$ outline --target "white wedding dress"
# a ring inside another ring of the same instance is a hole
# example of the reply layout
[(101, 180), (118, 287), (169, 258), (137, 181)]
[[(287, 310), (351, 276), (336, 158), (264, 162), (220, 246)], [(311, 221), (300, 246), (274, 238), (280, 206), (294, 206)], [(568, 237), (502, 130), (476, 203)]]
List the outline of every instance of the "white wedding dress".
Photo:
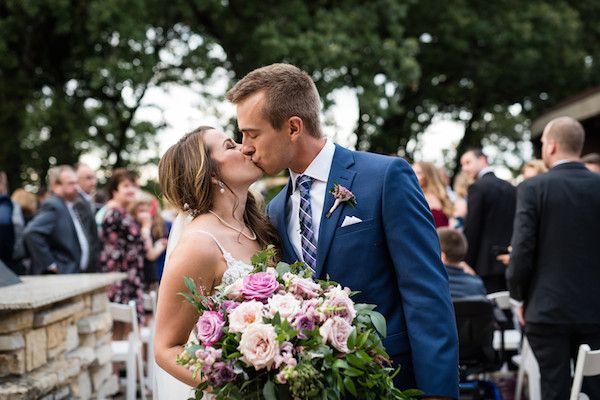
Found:
[[(184, 400), (194, 397), (193, 388), (187, 385), (173, 377), (154, 363), (155, 371), (155, 388), (158, 400)], [(227, 268), (223, 275), (221, 284), (229, 285), (234, 282), (239, 278), (244, 277), (252, 271), (253, 267), (245, 262), (236, 259), (227, 251), (223, 247), (213, 235), (205, 231), (197, 230), (191, 232), (210, 236), (219, 247), (227, 264)], [(165, 268), (168, 268), (168, 262), (170, 254), (176, 246), (184, 229), (193, 220), (186, 214), (179, 214), (174, 222), (169, 236)], [(194, 336), (192, 331), (189, 338)]]

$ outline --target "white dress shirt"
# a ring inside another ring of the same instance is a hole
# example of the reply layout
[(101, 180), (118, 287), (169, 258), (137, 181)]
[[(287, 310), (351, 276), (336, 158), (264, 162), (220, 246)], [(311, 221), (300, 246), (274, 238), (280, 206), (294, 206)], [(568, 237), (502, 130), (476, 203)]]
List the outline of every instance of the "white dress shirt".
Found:
[(89, 244), (87, 238), (85, 234), (79, 218), (76, 212), (73, 208), (73, 202), (66, 202), (68, 209), (74, 224), (77, 236), (81, 251), (80, 268), (82, 270), (86, 270), (88, 265), (89, 257)]
[(288, 201), (288, 210), (291, 210), (287, 216), (287, 232), (293, 247), (299, 257), (303, 260), (301, 241), (299, 216), (300, 204), (300, 193), (296, 185), (297, 176), (304, 175), (314, 178), (313, 179), (310, 191), (312, 226), (318, 248), (319, 228), (321, 217), (327, 192), (327, 183), (335, 150), (335, 146), (331, 141), (327, 140), (324, 146), (305, 171), (301, 175), (290, 170), (290, 174), (292, 186), (292, 193)]
[(488, 166), (488, 167), (483, 168), (478, 174), (477, 179), (480, 179), (484, 175), (490, 172), (493, 172), (493, 168), (492, 168)]

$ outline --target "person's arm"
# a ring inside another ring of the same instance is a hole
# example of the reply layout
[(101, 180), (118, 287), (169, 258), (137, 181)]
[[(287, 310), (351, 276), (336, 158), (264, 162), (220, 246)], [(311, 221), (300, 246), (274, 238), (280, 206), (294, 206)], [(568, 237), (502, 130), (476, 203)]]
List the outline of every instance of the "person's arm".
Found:
[(49, 270), (54, 272), (58, 272), (56, 261), (53, 257), (53, 253), (48, 243), (48, 240), (55, 226), (58, 216), (57, 210), (53, 207), (50, 201), (46, 201), (42, 205), (39, 211), (26, 227), (24, 233), (24, 238), (28, 251), (32, 258), (32, 274), (40, 274)]
[(534, 261), (537, 244), (537, 235), (539, 220), (536, 204), (535, 188), (526, 182), (524, 182), (517, 188), (517, 203), (514, 222), (513, 234), (511, 242), (512, 249), (510, 257), (510, 261), (507, 272), (507, 281), (511, 298), (518, 301), (524, 301), (530, 282), (534, 267)]
[(417, 387), (428, 395), (458, 397), (458, 341), (453, 308), (450, 296), (447, 274), (441, 260), (439, 242), (428, 206), (412, 170), (405, 160), (397, 159), (389, 166), (384, 179), (382, 206), (382, 216), (387, 244), (393, 261), (402, 302), (399, 306), (403, 308), (411, 350)]
[(174, 377), (188, 385), (194, 387), (201, 383), (199, 377), (193, 378), (192, 372), (185, 367), (176, 364), (176, 357), (182, 352), (192, 330), (199, 316), (195, 308), (178, 293), (183, 292), (187, 294), (188, 290), (184, 283), (184, 277), (193, 278), (198, 288), (202, 287), (206, 293), (211, 293), (215, 285), (215, 276), (219, 266), (223, 261), (219, 250), (213, 240), (205, 235), (194, 234), (188, 235), (184, 234), (168, 259), (163, 274), (159, 290), (156, 318), (156, 332), (154, 348), (156, 361), (160, 367)]

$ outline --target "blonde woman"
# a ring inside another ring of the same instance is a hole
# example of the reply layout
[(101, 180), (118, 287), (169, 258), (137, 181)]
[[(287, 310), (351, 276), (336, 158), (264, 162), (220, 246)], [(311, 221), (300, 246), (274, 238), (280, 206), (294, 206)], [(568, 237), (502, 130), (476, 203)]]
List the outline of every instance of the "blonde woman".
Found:
[(454, 205), (454, 212), (452, 220), (453, 222), (453, 227), (460, 230), (464, 227), (464, 223), (467, 213), (467, 199), (468, 189), (472, 182), (472, 181), (465, 173), (461, 172), (455, 177), (453, 188), (456, 195), (456, 199)]
[(453, 214), (454, 208), (453, 204), (449, 198), (445, 187), (443, 183), (439, 172), (433, 163), (427, 162), (414, 162), (413, 169), (416, 175), (422, 190), (428, 203), (433, 216), (436, 228), (448, 226), (449, 220)]
[(207, 293), (212, 293), (215, 287), (222, 283), (229, 284), (253, 270), (250, 264), (251, 256), (268, 244), (278, 245), (280, 239), (248, 188), (262, 176), (262, 171), (241, 150), (241, 146), (222, 132), (209, 127), (200, 127), (185, 136), (165, 153), (159, 164), (159, 174), (161, 190), (166, 199), (181, 212), (174, 224), (169, 240), (167, 261), (163, 274), (159, 291), (156, 324), (155, 355), (157, 363), (163, 369), (158, 374), (158, 399), (190, 398), (191, 388), (199, 383), (188, 369), (176, 364), (176, 356), (182, 352), (198, 317), (196, 310), (177, 293), (188, 291), (184, 284), (184, 277), (190, 277)]
[(548, 169), (544, 163), (544, 161), (540, 159), (536, 159), (526, 162), (521, 170), (523, 177), (523, 179), (527, 179), (548, 171)]

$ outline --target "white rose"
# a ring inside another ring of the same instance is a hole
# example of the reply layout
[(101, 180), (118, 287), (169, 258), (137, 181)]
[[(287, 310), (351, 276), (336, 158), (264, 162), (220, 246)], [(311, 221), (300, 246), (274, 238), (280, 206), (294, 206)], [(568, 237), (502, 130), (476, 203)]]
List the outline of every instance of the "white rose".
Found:
[(277, 294), (272, 297), (268, 300), (269, 310), (270, 315), (274, 316), (278, 311), (282, 319), (288, 319), (295, 314), (300, 311), (301, 302), (292, 295), (288, 293), (284, 295)]
[(243, 296), (241, 291), (243, 286), (243, 279), (239, 278), (231, 284), (227, 286), (223, 289), (223, 293), (225, 297), (231, 300), (240, 300), (244, 297)]
[(277, 336), (273, 326), (260, 323), (255, 323), (248, 326), (242, 334), (238, 349), (242, 355), (241, 360), (249, 366), (253, 366), (257, 370), (264, 368), (270, 369), (274, 362), (275, 357), (279, 354), (279, 345), (277, 341)]
[(229, 313), (229, 328), (230, 332), (241, 332), (248, 326), (256, 322), (262, 322), (263, 312), (263, 304), (257, 301), (253, 300), (242, 303)]
[(347, 345), (348, 338), (354, 328), (342, 317), (335, 316), (325, 321), (325, 323), (319, 328), (319, 332), (325, 342), (330, 344), (338, 350), (345, 353), (349, 352)]

